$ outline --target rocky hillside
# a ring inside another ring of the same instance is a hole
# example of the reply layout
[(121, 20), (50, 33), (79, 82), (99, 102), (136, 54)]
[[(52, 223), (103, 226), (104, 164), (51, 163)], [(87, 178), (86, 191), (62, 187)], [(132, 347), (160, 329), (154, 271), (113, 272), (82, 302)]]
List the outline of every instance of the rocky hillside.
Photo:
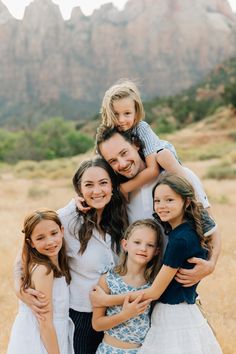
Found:
[(129, 0), (124, 10), (119, 12), (112, 4), (106, 4), (89, 16), (84, 16), (79, 7), (74, 9), (70, 20), (64, 22), (58, 7), (50, 0), (36, 0), (27, 7), (22, 21), (14, 19), (0, 0), (0, 76), (1, 80), (0, 91), (0, 124), (18, 124), (21, 119), (32, 119), (39, 120), (44, 116), (61, 115), (67, 118), (80, 118), (88, 116), (98, 111), (99, 103), (106, 88), (120, 77), (136, 78), (141, 84), (144, 99), (149, 99), (153, 97), (173, 94), (194, 84), (216, 65), (235, 54), (236, 42), (236, 19), (227, 0)]

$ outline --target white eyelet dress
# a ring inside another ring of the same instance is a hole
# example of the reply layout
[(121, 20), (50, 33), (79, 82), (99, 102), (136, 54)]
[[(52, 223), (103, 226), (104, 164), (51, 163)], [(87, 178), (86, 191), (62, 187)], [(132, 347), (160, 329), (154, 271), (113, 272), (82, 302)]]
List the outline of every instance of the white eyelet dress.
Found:
[[(37, 319), (30, 308), (26, 304), (19, 300), (19, 310), (12, 328), (7, 354), (47, 354), (47, 352), (40, 337), (39, 325)], [(62, 354), (74, 354), (73, 345), (73, 338), (74, 326), (72, 321), (69, 317), (69, 288), (64, 277), (59, 278), (54, 278), (53, 283), (53, 321), (57, 335), (60, 352)]]

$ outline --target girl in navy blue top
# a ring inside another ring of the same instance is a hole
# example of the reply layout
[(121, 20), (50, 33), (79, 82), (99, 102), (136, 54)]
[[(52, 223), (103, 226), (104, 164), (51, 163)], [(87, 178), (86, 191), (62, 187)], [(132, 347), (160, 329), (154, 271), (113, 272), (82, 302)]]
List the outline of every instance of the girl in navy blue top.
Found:
[(183, 353), (200, 354), (217, 354), (222, 352), (218, 343), (212, 331), (195, 302), (197, 295), (196, 289), (197, 284), (190, 287), (184, 287), (174, 279), (175, 275), (179, 268), (192, 268), (194, 265), (187, 262), (187, 258), (196, 257), (206, 259), (209, 255), (211, 243), (210, 237), (204, 237), (201, 224), (201, 216), (202, 205), (196, 202), (194, 192), (192, 187), (187, 180), (179, 176), (171, 174), (165, 173), (159, 179), (153, 190), (153, 196), (155, 215), (162, 223), (166, 229), (169, 228), (168, 239), (168, 243), (164, 254), (163, 265), (152, 285), (152, 289), (149, 296), (160, 300), (155, 306), (152, 315), (151, 328), (146, 338), (140, 353), (183, 354)]
[[(200, 257), (204, 259), (208, 257), (211, 250), (211, 237), (204, 237), (201, 224), (201, 215), (202, 205), (196, 201), (193, 188), (189, 182), (182, 177), (173, 174), (163, 173), (159, 178), (157, 183), (153, 190), (155, 217), (159, 219), (168, 233), (168, 242), (163, 259), (163, 264), (151, 287), (142, 291), (143, 295), (143, 300), (148, 299), (159, 299), (154, 308), (151, 319), (151, 327), (141, 348), (138, 354), (218, 354), (222, 353), (221, 349), (210, 327), (195, 303), (197, 295), (196, 289), (197, 284), (190, 287), (183, 287), (174, 278), (179, 268), (184, 267), (190, 268), (194, 266), (186, 261), (192, 257)], [(104, 301), (109, 306), (117, 304), (122, 299), (117, 296), (110, 296), (106, 295)], [(131, 300), (138, 296), (138, 292), (130, 296)]]

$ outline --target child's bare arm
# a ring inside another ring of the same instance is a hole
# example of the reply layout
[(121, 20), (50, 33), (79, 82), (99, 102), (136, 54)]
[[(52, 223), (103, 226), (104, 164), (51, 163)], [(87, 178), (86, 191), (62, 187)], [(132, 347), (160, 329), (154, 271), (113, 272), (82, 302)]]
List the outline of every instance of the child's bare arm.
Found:
[(18, 254), (14, 264), (14, 288), (16, 296), (22, 301), (28, 305), (37, 317), (39, 319), (44, 319), (43, 314), (45, 314), (48, 310), (47, 305), (48, 307), (48, 302), (44, 294), (37, 290), (30, 288), (24, 290), (21, 286), (22, 286), (22, 266), (21, 255), (22, 251), (21, 250)]
[(152, 153), (145, 158), (146, 165), (147, 167), (133, 178), (126, 182), (120, 185), (120, 189), (123, 194), (126, 194), (135, 190), (154, 180), (154, 179), (158, 177), (160, 170), (158, 165), (156, 161), (156, 153)]
[(181, 165), (170, 150), (166, 149), (163, 149), (156, 154), (156, 161), (164, 170), (168, 172), (177, 174), (178, 175), (186, 178), (187, 176), (185, 172), (185, 171)]
[[(121, 312), (111, 316), (106, 316), (106, 307), (94, 307), (93, 310), (92, 324), (93, 328), (97, 331), (104, 331), (112, 328), (126, 321), (132, 317), (134, 317), (142, 313), (146, 310), (147, 304), (140, 303), (142, 296), (143, 295), (139, 295), (134, 301), (130, 302), (129, 295), (125, 295), (122, 310)], [(109, 290), (106, 283), (104, 274), (100, 279), (98, 285), (104, 290), (106, 294), (109, 294)]]
[[(176, 274), (178, 269), (163, 265), (160, 270), (155, 279), (151, 287), (146, 289), (128, 293), (130, 301), (136, 300), (138, 296), (142, 295), (140, 300), (143, 305), (148, 304), (153, 300), (158, 299), (162, 294)], [(122, 304), (127, 294), (112, 295), (106, 294), (98, 285), (91, 294), (91, 300), (94, 306), (98, 306), (102, 303), (104, 307), (107, 306), (113, 306)]]
[(55, 328), (53, 322), (53, 305), (52, 300), (53, 278), (53, 270), (47, 275), (47, 268), (43, 265), (38, 265), (34, 271), (32, 275), (32, 281), (34, 285), (35, 289), (45, 294), (46, 299), (48, 300), (49, 304), (48, 312), (44, 316), (44, 320), (39, 320), (39, 328), (41, 337), (44, 345), (48, 354), (60, 354), (57, 336)]

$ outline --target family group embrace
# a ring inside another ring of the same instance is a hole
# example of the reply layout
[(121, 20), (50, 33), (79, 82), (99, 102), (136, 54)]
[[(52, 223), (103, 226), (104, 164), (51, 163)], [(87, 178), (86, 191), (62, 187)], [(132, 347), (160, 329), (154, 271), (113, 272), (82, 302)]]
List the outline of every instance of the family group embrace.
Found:
[(30, 213), (25, 218), (23, 228), (24, 237), (23, 246), (15, 265), (15, 291), (19, 299), (19, 310), (12, 329), (7, 354), (170, 354), (221, 354), (222, 350), (207, 320), (201, 312), (197, 290), (199, 281), (214, 271), (220, 249), (220, 236), (216, 223), (212, 217), (210, 205), (200, 180), (190, 169), (182, 165), (174, 147), (170, 142), (159, 139), (145, 120), (145, 113), (137, 86), (131, 80), (121, 80), (105, 92), (101, 108), (101, 124), (97, 130), (94, 156), (82, 162), (73, 176), (73, 184), (76, 195), (67, 205), (57, 211), (41, 208)]

